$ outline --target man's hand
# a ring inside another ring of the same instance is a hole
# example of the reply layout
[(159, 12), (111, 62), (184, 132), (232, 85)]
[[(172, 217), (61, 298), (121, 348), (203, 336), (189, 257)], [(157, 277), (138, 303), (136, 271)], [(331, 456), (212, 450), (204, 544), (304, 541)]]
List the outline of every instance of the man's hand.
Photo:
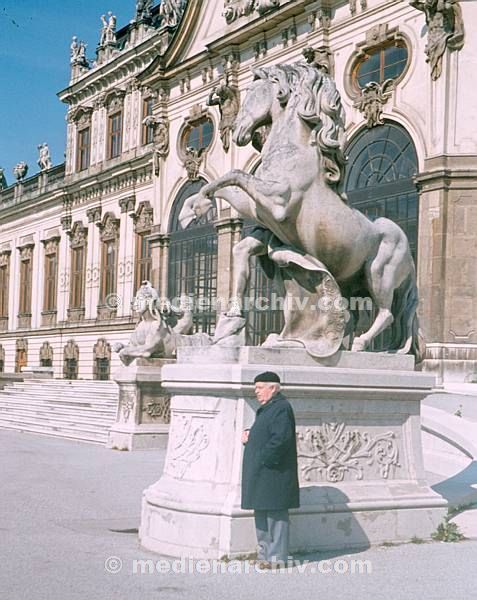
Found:
[(249, 434), (249, 430), (247, 429), (242, 432), (242, 439), (241, 437), (242, 444), (246, 444), (248, 442)]

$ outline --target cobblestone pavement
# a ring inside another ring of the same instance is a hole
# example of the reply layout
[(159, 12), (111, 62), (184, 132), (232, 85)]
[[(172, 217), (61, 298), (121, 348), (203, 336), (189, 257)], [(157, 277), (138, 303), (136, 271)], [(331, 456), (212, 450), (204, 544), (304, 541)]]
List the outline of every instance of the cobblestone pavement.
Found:
[(142, 490), (159, 478), (163, 466), (164, 450), (131, 453), (111, 451), (101, 447), (28, 434), (0, 430), (0, 459), (2, 478), (0, 497), (0, 596), (3, 600), (180, 600), (243, 599), (256, 598), (328, 600), (344, 598), (361, 599), (412, 600), (417, 597), (429, 600), (471, 600), (477, 596), (477, 542), (409, 544), (374, 548), (355, 554), (323, 554), (301, 557), (299, 566), (279, 571), (258, 572), (253, 564), (235, 562), (215, 564), (183, 561), (169, 562), (140, 548), (137, 540)]

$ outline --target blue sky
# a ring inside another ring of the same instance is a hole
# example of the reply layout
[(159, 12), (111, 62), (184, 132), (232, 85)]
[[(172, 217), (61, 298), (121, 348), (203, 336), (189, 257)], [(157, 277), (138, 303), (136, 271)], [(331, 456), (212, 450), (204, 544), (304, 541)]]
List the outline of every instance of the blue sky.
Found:
[(118, 28), (124, 27), (135, 15), (135, 0), (0, 0), (0, 166), (4, 168), (8, 183), (14, 183), (12, 171), (15, 164), (24, 159), (29, 165), (29, 176), (38, 172), (38, 144), (48, 142), (54, 165), (64, 162), (66, 131), (65, 113), (67, 107), (57, 99), (56, 93), (68, 85), (70, 72), (69, 55), (72, 35), (76, 35), (88, 44), (87, 53), (88, 58), (94, 58), (101, 26), (100, 15), (112, 9), (118, 20)]

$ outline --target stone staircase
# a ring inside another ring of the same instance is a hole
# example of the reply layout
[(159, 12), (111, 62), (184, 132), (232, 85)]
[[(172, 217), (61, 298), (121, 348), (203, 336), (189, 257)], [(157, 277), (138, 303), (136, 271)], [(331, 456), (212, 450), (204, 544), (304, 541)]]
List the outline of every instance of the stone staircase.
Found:
[(106, 381), (38, 379), (25, 379), (27, 380), (7, 384), (0, 392), (0, 427), (15, 430), (102, 444), (107, 442), (108, 432), (116, 419), (119, 389), (114, 381)]

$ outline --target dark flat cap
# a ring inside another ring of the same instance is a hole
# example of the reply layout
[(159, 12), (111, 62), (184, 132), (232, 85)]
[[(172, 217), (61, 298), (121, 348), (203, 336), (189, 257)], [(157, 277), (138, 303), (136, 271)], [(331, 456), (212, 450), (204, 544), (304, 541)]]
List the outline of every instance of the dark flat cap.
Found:
[(257, 375), (254, 379), (254, 383), (261, 382), (267, 382), (280, 383), (280, 378), (275, 372), (267, 371)]

